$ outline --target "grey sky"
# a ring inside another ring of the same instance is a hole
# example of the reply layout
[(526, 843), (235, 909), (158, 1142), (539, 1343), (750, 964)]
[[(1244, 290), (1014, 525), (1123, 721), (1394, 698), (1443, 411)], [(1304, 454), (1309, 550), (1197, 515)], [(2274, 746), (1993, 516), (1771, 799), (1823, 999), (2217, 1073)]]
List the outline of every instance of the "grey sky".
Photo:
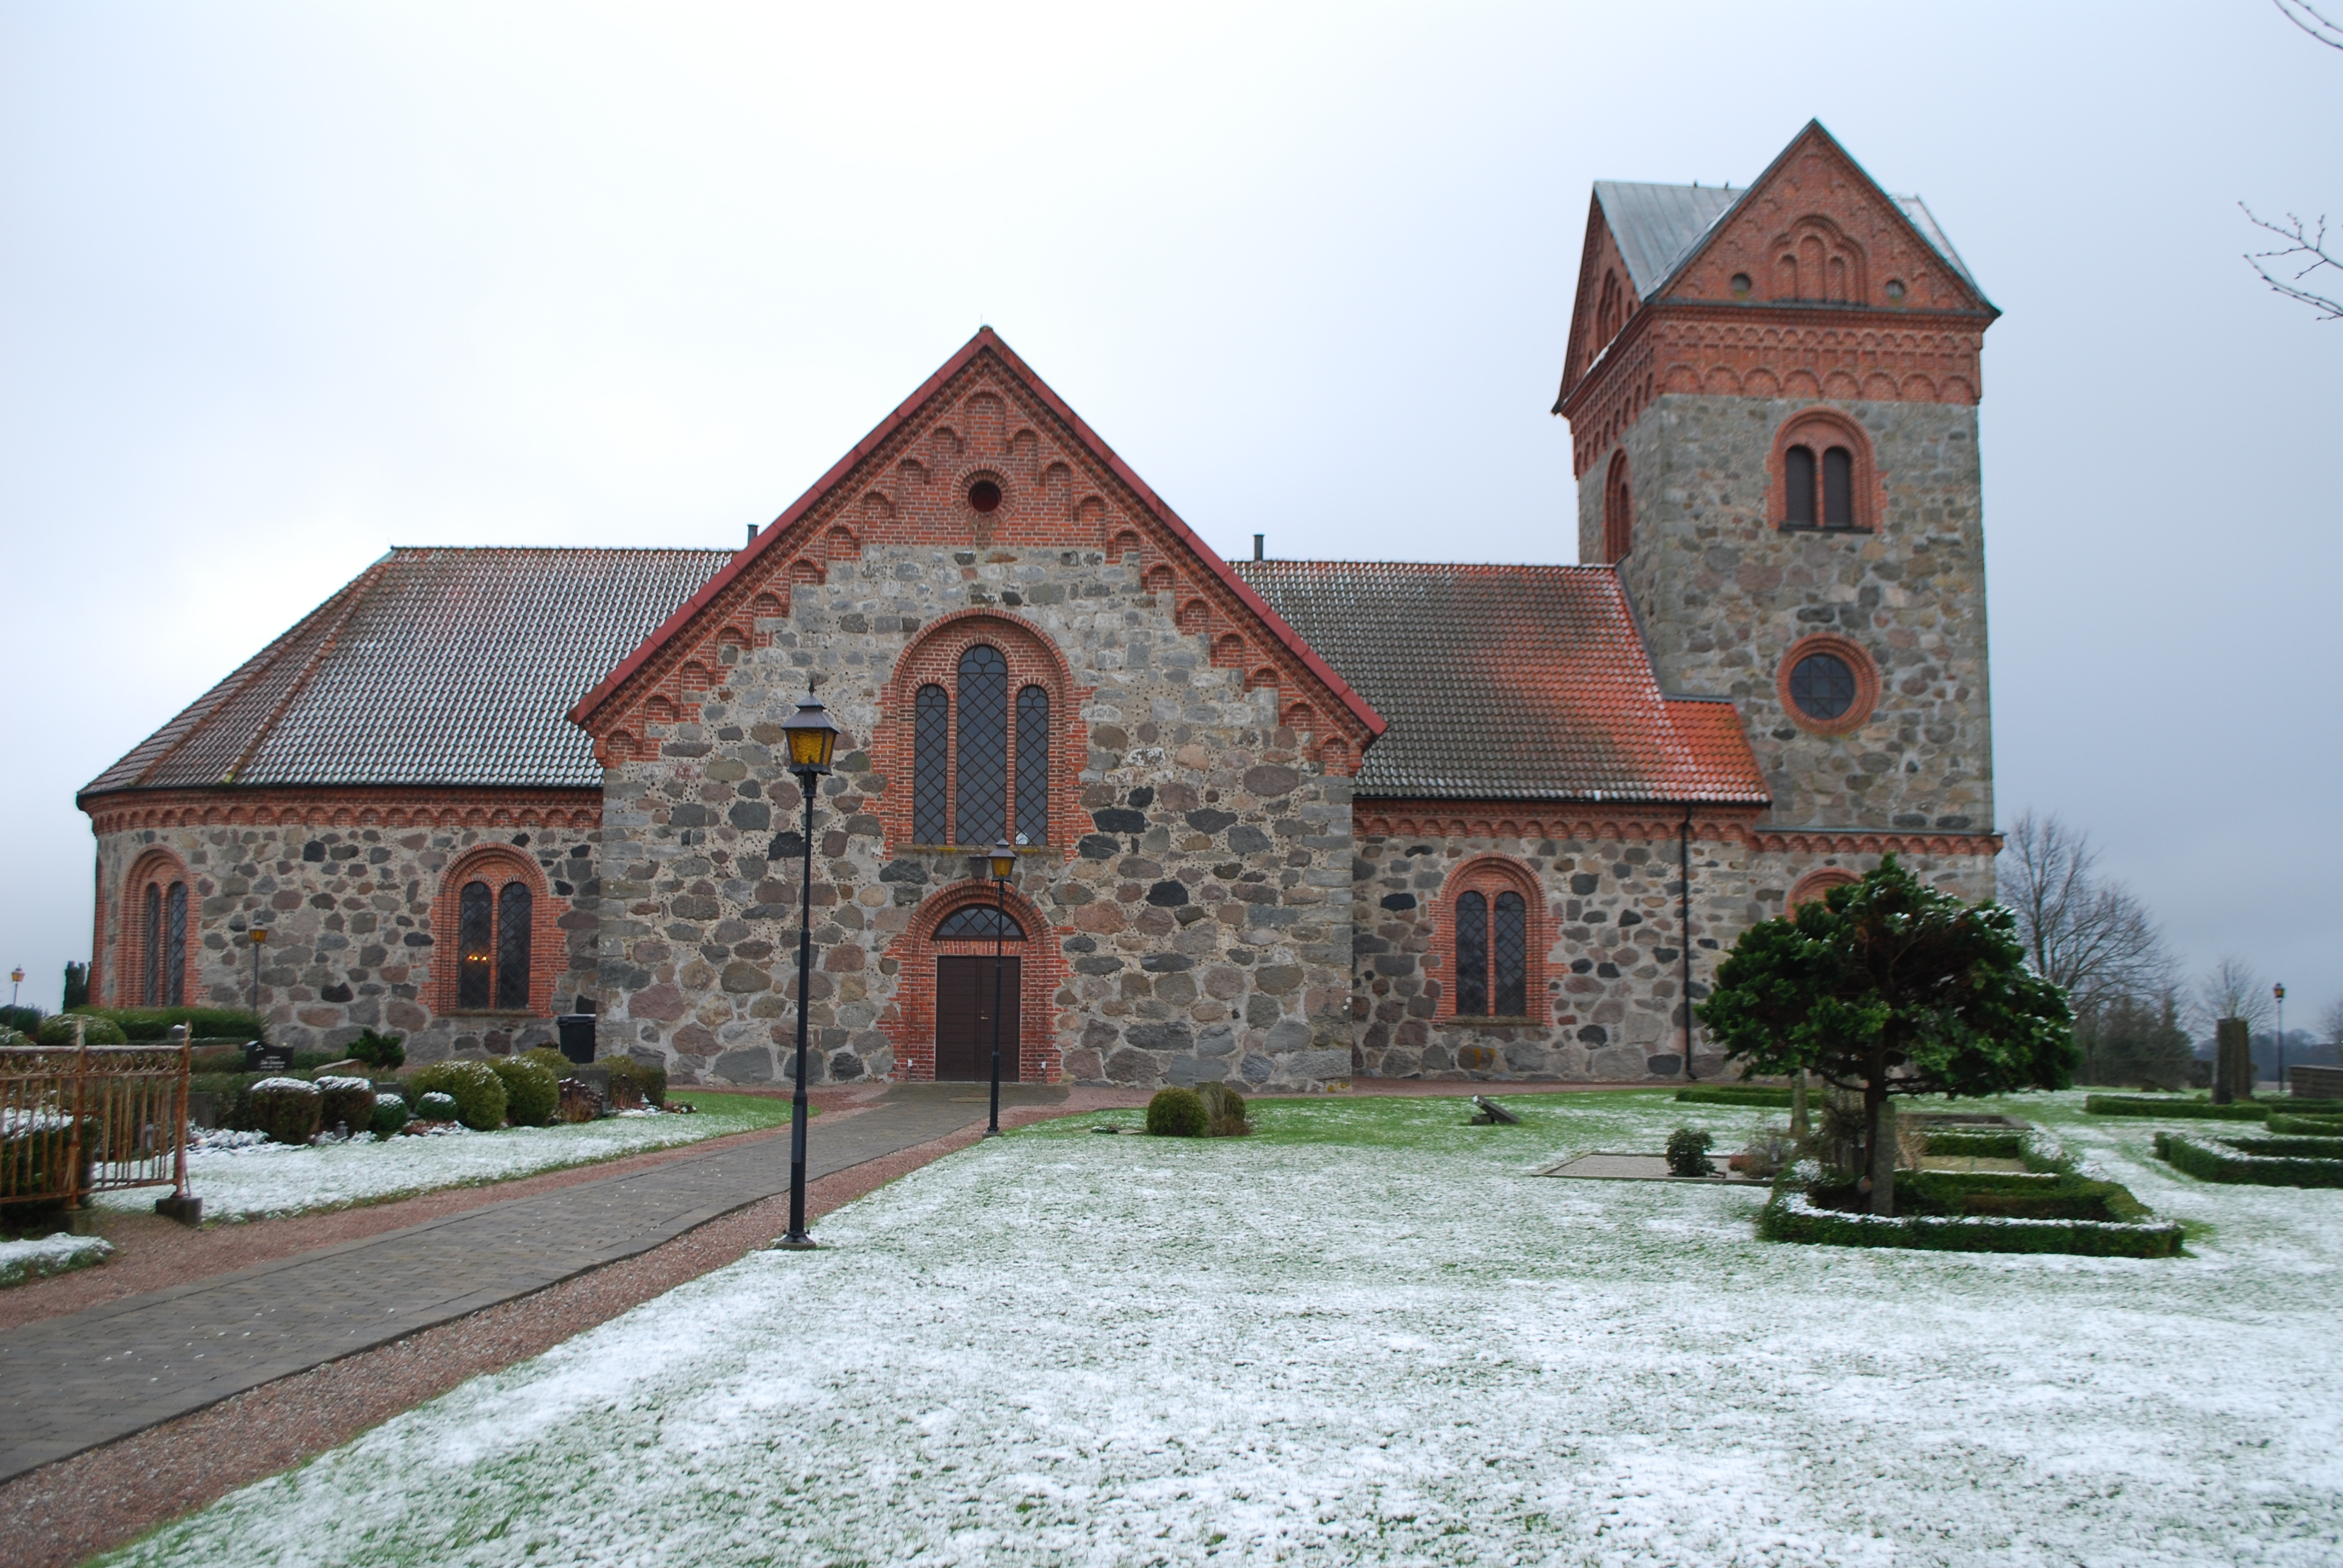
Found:
[(0, 804), (0, 964), (28, 968), (27, 999), (55, 1007), (59, 966), (88, 951), (93, 845), (72, 791), (393, 543), (731, 544), (776, 513), (988, 320), (1214, 546), (1236, 555), (1258, 530), (1279, 555), (1570, 560), (1575, 550), (1568, 440), (1552, 403), (1592, 180), (1746, 181), (1815, 116), (1892, 191), (1922, 193), (2006, 318), (1988, 334), (1983, 411), (2000, 818), (2054, 808), (2091, 829), (2195, 969), (2230, 950), (2289, 983), (2291, 1025), (2343, 992), (2343, 824), (2334, 816), (2342, 330), (2267, 292), (2238, 257), (2256, 239), (2234, 204), (2343, 216), (2343, 63), (2255, 0), (2184, 5), (1323, 7), (190, 6), (0, 4), (0, 521), (8, 633)]

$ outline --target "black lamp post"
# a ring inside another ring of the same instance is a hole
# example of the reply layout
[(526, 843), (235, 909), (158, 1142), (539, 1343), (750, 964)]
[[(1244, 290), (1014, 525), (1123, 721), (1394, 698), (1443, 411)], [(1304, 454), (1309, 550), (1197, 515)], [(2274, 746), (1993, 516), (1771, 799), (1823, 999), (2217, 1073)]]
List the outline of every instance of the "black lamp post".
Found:
[(996, 958), (990, 1074), (990, 1113), (986, 1137), (1000, 1135), (999, 1114), (1001, 1075), (1001, 1047), (1003, 988), (1003, 942), (1006, 924), (1005, 907), (1005, 888), (1015, 869), (1015, 849), (1005, 838), (996, 841), (990, 855), (990, 870), (996, 888)]
[(792, 1120), (789, 1231), (772, 1245), (779, 1249), (803, 1250), (818, 1245), (806, 1231), (805, 1209), (808, 1120), (808, 1055), (810, 969), (810, 893), (815, 796), (819, 779), (830, 772), (830, 762), (839, 729), (809, 688), (808, 696), (783, 727), (788, 740), (790, 770), (797, 779), (805, 803), (801, 877), (801, 907), (795, 1076)]
[(2277, 1068), (2279, 1089), (2283, 1093), (2286, 1084), (2285, 1057), (2286, 1039), (2283, 1025), (2283, 1007), (2286, 992), (2284, 984), (2273, 984), (2272, 990), (2277, 1010)]
[(256, 925), (247, 931), (246, 939), (252, 946), (254, 957), (251, 1007), (256, 1017), (259, 1011), (259, 997), (261, 950), (269, 938), (269, 931), (264, 927)]

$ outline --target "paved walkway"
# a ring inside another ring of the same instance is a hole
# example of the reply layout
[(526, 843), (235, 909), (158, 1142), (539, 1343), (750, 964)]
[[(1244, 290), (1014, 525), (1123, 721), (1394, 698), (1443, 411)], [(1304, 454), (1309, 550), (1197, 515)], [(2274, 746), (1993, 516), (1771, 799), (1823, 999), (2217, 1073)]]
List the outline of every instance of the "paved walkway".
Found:
[[(651, 1249), (720, 1215), (789, 1190), (788, 1130), (644, 1170), (515, 1200), (28, 1324), (0, 1338), (0, 1481), (189, 1412), (268, 1382), (347, 1356)], [(985, 1116), (981, 1085), (900, 1085), (872, 1109), (809, 1126), (809, 1181), (947, 1135)], [(1064, 1098), (1064, 1090), (1004, 1089), (1004, 1103)]]

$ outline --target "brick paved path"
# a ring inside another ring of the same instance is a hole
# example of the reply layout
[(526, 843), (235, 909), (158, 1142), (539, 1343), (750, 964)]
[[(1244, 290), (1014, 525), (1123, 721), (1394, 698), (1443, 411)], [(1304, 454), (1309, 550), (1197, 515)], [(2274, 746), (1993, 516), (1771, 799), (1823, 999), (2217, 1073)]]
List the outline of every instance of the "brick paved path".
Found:
[[(0, 1481), (194, 1411), (267, 1382), (359, 1352), (647, 1251), (729, 1211), (789, 1189), (787, 1129), (646, 1170), (521, 1198), (23, 1326), (0, 1340)], [(985, 1115), (980, 1086), (901, 1086), (876, 1107), (830, 1123), (817, 1116), (809, 1128), (809, 1181), (946, 1135)], [(1022, 1104), (1065, 1093), (1021, 1088), (1003, 1096)]]

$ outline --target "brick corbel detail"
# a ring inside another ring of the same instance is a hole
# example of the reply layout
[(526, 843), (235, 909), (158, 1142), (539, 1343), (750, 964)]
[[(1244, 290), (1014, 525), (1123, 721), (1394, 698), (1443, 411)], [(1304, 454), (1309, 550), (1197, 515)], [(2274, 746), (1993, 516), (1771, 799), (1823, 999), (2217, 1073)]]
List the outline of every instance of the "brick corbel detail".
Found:
[(135, 790), (84, 797), (78, 801), (98, 836), (137, 830), (209, 826), (303, 826), (322, 829), (598, 829), (603, 802), (599, 789), (457, 789), (427, 787), (260, 787), (178, 790)]

